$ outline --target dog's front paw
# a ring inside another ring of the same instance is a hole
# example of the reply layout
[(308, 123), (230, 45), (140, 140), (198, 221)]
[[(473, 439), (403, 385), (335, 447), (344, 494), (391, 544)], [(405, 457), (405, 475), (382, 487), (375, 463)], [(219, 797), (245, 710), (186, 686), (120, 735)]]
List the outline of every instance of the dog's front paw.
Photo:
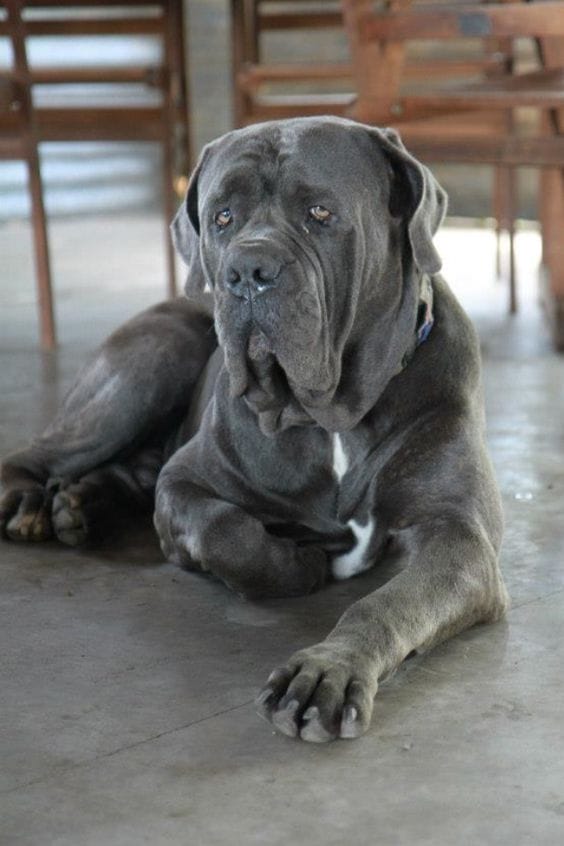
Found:
[(46, 490), (42, 488), (33, 488), (31, 489), (17, 489), (7, 490), (0, 498), (0, 535), (13, 541), (26, 542), (33, 542), (44, 541), (50, 538), (53, 533), (50, 514), (52, 495)]
[(287, 664), (274, 670), (256, 701), (259, 714), (271, 722), (277, 730), (289, 736), (312, 742), (324, 742), (340, 738), (352, 739), (360, 736), (369, 728), (373, 706), (373, 700), (377, 690), (377, 671), (373, 662), (342, 642), (333, 642), (329, 640), (295, 653)]
[(198, 559), (198, 552), (196, 539), (186, 527), (183, 531), (178, 530), (171, 520), (167, 519), (156, 510), (153, 518), (153, 522), (159, 538), (161, 550), (166, 560), (184, 569), (202, 572), (203, 568)]

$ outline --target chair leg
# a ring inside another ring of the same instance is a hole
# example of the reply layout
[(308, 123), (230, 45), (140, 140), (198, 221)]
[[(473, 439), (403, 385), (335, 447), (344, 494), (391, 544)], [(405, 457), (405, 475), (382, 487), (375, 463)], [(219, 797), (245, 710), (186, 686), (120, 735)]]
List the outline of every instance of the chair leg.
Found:
[(57, 344), (53, 302), (52, 284), (50, 268), (46, 218), (41, 177), (37, 149), (34, 144), (27, 159), (29, 184), (32, 210), (32, 224), (37, 280), (41, 345), (44, 350), (53, 350)]
[(564, 170), (555, 168), (547, 168), (542, 171), (540, 204), (543, 249), (542, 260), (546, 272), (544, 289), (542, 293), (544, 303), (551, 326), (554, 342), (557, 349), (564, 352), (564, 243), (561, 235), (564, 230)]
[(509, 310), (511, 314), (517, 313), (518, 309), (517, 287), (515, 254), (514, 241), (514, 234), (513, 230), (510, 234), (510, 244), (509, 259), (510, 257), (509, 284), (510, 289), (509, 296)]
[(177, 297), (176, 266), (176, 258), (169, 227), (176, 211), (177, 199), (175, 192), (175, 179), (178, 174), (183, 172), (184, 166), (189, 163), (191, 151), (188, 139), (187, 89), (186, 76), (187, 71), (183, 44), (184, 34), (184, 22), (181, 5), (174, 0), (169, 0), (166, 12), (166, 24), (164, 34), (164, 48), (169, 56), (170, 68), (163, 93), (165, 100), (165, 118), (161, 140), (162, 151), (163, 207), (165, 222), (165, 244), (167, 275), (167, 293), (170, 298)]
[(509, 310), (511, 314), (516, 313), (518, 308), (516, 274), (515, 247), (515, 221), (517, 212), (516, 203), (516, 192), (517, 186), (515, 169), (507, 166), (498, 166), (495, 171), (494, 180), (493, 210), (496, 221), (496, 275), (501, 276), (501, 236), (503, 231), (507, 231), (509, 243)]
[(495, 222), (496, 250), (495, 257), (495, 274), (498, 281), (501, 275), (501, 249), (504, 220), (502, 201), (503, 191), (502, 193), (503, 169), (497, 166), (494, 170), (493, 192), (492, 205), (492, 211)]
[(169, 227), (176, 211), (176, 204), (174, 192), (174, 162), (173, 139), (168, 137), (163, 140), (163, 191), (165, 226), (165, 242), (167, 277), (167, 293), (169, 298), (177, 297), (176, 266), (176, 258)]

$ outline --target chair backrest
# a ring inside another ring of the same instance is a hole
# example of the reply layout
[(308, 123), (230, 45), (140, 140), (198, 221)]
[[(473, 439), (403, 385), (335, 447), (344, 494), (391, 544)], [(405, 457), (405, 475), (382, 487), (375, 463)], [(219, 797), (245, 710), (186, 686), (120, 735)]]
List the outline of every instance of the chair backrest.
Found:
[(344, 113), (353, 96), (352, 71), (348, 60), (346, 42), (343, 31), (340, 0), (327, 0), (313, 3), (309, 0), (232, 0), (233, 72), (235, 111), (235, 123), (240, 125), (257, 120), (318, 113)]
[(19, 0), (12, 0), (7, 4), (2, 4), (5, 8), (0, 8), (0, 33), (8, 39), (11, 62), (10, 66), (0, 72), (0, 158), (18, 158), (29, 159), (30, 145), (35, 144), (36, 130), (31, 98), (30, 77), (24, 31), (19, 11)]
[[(443, 61), (420, 51), (405, 50), (400, 42), (367, 42), (363, 32), (366, 20), (372, 17), (373, 0), (361, 0), (351, 5), (338, 0), (328, 0), (324, 3), (298, 0), (233, 0), (233, 68), (236, 121), (237, 125), (260, 119), (325, 112), (348, 115), (357, 93), (373, 104), (374, 63), (379, 62), (377, 91), (396, 88), (401, 77), (411, 80), (450, 78), (476, 73), (496, 73), (506, 68), (511, 55), (509, 39), (482, 39), (482, 49)], [(391, 0), (390, 9), (408, 8), (410, 0)], [(343, 11), (349, 40), (347, 46), (343, 25)], [(354, 63), (349, 61), (349, 46)], [(365, 73), (366, 66), (370, 66), (371, 72)]]
[[(27, 43), (30, 60), (29, 77), (33, 90), (38, 133), (41, 140), (163, 140), (173, 121), (177, 124), (176, 132), (187, 132), (187, 103), (183, 41), (182, 3), (168, 0), (74, 0), (68, 4), (46, 0), (10, 0), (0, 6), (16, 5), (21, 13), (22, 33)], [(0, 36), (10, 35), (8, 19), (0, 19)], [(98, 65), (92, 55), (99, 56), (101, 51), (109, 58)], [(106, 50), (92, 50), (101, 39), (105, 39)]]
[[(527, 37), (539, 45), (552, 43), (553, 59), (559, 50), (563, 62), (564, 4), (561, 0), (541, 0), (533, 2), (510, 0), (499, 2), (468, 3), (455, 0), (429, 3), (424, 0), (393, 0), (376, 10), (371, 0), (342, 0), (344, 16), (351, 46), (358, 99), (356, 110), (358, 116), (377, 122), (396, 122), (403, 116), (397, 112), (397, 102), (401, 87), (408, 79), (406, 64), (409, 49), (432, 48), (437, 73), (432, 78), (448, 82), (451, 78), (450, 64), (482, 50), (484, 59), (489, 53), (495, 64), (495, 56), (501, 47), (505, 55), (498, 68), (502, 72), (512, 71), (512, 45), (516, 39)], [(496, 69), (485, 61), (481, 77), (486, 78)], [(468, 64), (469, 79), (475, 79), (470, 60)], [(431, 76), (422, 74), (421, 83), (430, 82)]]

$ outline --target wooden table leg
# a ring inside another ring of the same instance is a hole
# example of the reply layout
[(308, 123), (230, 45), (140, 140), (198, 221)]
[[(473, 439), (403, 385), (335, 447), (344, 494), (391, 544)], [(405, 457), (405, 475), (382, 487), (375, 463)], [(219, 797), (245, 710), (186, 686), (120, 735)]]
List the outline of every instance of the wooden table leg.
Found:
[[(564, 168), (547, 168), (542, 172), (540, 182), (540, 217), (542, 230), (543, 250), (542, 296), (551, 327), (554, 344), (558, 350), (564, 351)], [(541, 60), (545, 67), (561, 67), (564, 53), (564, 37), (540, 38), (538, 44)], [(548, 134), (564, 135), (564, 110), (554, 110), (543, 114), (543, 131)]]
[(564, 172), (560, 169), (544, 169), (541, 175), (541, 195), (540, 210), (543, 244), (543, 273), (542, 296), (551, 327), (553, 339), (557, 349), (564, 351)]

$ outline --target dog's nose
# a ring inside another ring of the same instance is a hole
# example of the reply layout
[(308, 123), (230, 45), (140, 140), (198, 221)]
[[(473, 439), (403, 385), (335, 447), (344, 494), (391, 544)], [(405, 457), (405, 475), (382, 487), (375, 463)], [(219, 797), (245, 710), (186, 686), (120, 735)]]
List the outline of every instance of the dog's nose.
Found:
[(226, 286), (233, 295), (246, 300), (256, 297), (277, 286), (277, 281), (281, 268), (281, 263), (274, 258), (258, 256), (254, 253), (246, 254), (242, 253), (232, 258), (226, 277)]

